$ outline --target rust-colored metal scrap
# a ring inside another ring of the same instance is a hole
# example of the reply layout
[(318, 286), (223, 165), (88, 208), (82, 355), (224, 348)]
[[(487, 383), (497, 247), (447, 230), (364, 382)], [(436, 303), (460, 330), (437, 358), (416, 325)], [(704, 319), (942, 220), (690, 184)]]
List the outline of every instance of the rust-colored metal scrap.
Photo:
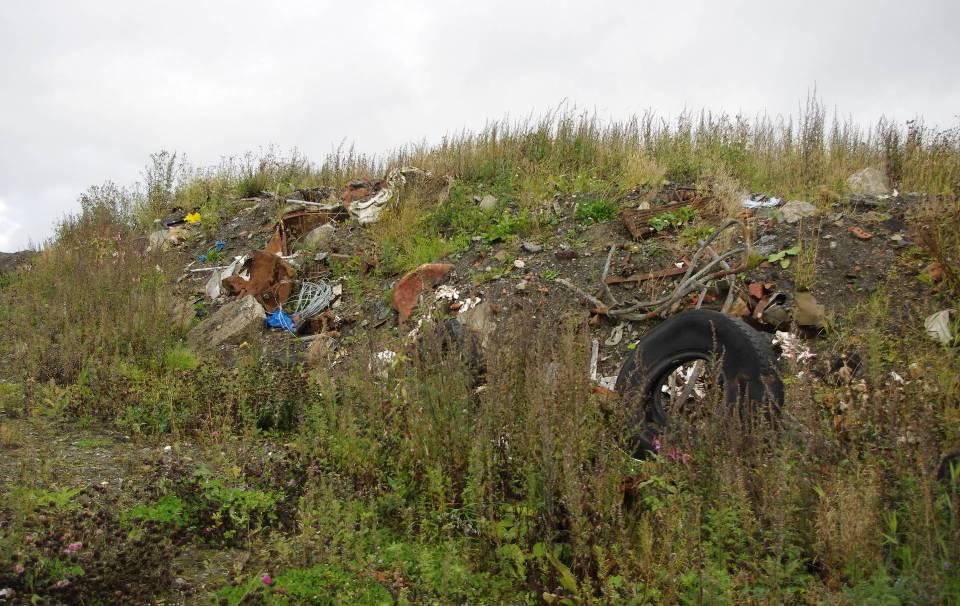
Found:
[(622, 220), (627, 229), (635, 239), (643, 239), (651, 236), (657, 232), (649, 225), (649, 221), (658, 215), (669, 212), (688, 206), (692, 207), (696, 209), (702, 207), (705, 202), (705, 198), (691, 198), (690, 202), (677, 202), (642, 210), (632, 209), (624, 210), (621, 215)]

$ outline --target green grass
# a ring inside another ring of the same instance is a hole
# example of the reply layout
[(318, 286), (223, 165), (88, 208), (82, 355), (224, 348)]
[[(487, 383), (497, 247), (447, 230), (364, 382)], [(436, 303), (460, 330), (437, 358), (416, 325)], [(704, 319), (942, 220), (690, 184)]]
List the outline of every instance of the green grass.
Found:
[(575, 214), (576, 219), (583, 223), (601, 223), (613, 220), (617, 214), (617, 206), (607, 200), (597, 199), (593, 200), (585, 200), (578, 202)]

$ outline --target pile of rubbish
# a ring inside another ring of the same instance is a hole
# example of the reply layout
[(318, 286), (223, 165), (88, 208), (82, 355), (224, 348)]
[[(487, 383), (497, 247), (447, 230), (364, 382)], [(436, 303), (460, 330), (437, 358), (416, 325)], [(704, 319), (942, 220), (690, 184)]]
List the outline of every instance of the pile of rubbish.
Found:
[[(273, 225), (270, 237), (261, 250), (249, 251), (224, 259), (228, 239), (217, 241), (187, 266), (181, 281), (189, 276), (209, 273), (202, 290), (210, 302), (220, 304), (220, 308), (191, 330), (190, 340), (199, 346), (214, 347), (243, 336), (254, 328), (263, 326), (308, 336), (327, 330), (339, 322), (329, 311), (338, 305), (343, 286), (322, 280), (298, 278), (299, 269), (306, 261), (321, 262), (329, 258), (346, 257), (335, 253), (339, 225), (352, 219), (362, 226), (376, 223), (386, 209), (399, 201), (405, 187), (415, 184), (441, 191), (449, 188), (450, 180), (446, 177), (435, 179), (431, 173), (414, 167), (392, 169), (385, 178), (375, 181), (353, 180), (340, 192), (326, 187), (297, 190), (278, 202), (285, 205), (282, 215)], [(194, 227), (204, 221), (200, 211), (174, 208), (168, 216), (158, 221), (158, 229), (149, 236), (148, 249), (178, 247), (195, 235)], [(421, 293), (436, 284), (442, 276), (433, 268), (421, 268), (400, 280), (394, 295), (394, 307), (400, 314), (402, 324), (409, 316)], [(261, 197), (243, 200), (254, 203), (239, 214), (249, 213), (258, 208), (270, 214)], [(236, 241), (243, 247), (243, 238), (229, 238), (231, 249)], [(253, 234), (243, 230), (239, 235), (249, 239)], [(239, 216), (230, 226), (238, 227)]]

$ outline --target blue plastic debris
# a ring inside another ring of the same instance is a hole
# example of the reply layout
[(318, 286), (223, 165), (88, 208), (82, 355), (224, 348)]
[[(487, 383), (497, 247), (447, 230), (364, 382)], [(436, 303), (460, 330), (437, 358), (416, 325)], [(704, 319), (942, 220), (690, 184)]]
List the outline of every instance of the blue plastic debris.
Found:
[(277, 328), (287, 330), (293, 332), (295, 328), (295, 324), (292, 318), (281, 310), (282, 309), (278, 308), (266, 317), (266, 323), (269, 328)]
[(216, 240), (214, 246), (216, 250), (216, 251), (221, 252), (224, 250), (225, 246), (225, 241), (220, 240)]
[(207, 255), (205, 254), (201, 254), (197, 256), (199, 262), (203, 263), (207, 261)]

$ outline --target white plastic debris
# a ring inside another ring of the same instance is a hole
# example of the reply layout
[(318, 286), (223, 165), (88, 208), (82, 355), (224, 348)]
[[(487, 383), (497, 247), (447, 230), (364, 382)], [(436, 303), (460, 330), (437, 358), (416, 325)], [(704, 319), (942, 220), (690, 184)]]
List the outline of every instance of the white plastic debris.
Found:
[(598, 384), (602, 387), (609, 390), (614, 391), (617, 379), (617, 375), (611, 375), (609, 376), (604, 376), (599, 378)]
[(392, 170), (386, 179), (386, 183), (381, 190), (365, 201), (356, 201), (350, 204), (349, 212), (362, 225), (374, 223), (378, 220), (381, 213), (401, 187), (406, 184), (408, 176), (419, 175), (430, 177), (430, 173), (414, 167), (403, 167)]
[(437, 289), (435, 292), (435, 299), (438, 301), (445, 300), (451, 302), (459, 300), (460, 294), (457, 289), (450, 285), (442, 284)]
[(905, 384), (905, 381), (903, 377), (896, 372), (894, 371), (890, 371), (890, 376), (893, 381), (901, 385)]
[(754, 195), (743, 199), (742, 204), (744, 207), (749, 209), (764, 208), (770, 208), (778, 206), (782, 203), (782, 198), (773, 197), (769, 197), (761, 195)]
[(618, 345), (622, 341), (624, 330), (626, 326), (626, 323), (621, 322), (611, 330), (610, 336), (604, 341), (604, 345), (611, 347)]
[(224, 268), (220, 269), (214, 269), (205, 286), (205, 292), (210, 299), (215, 300), (221, 295), (221, 281), (233, 275), (245, 264), (247, 256), (237, 256), (231, 263)]
[(398, 354), (391, 350), (386, 350), (375, 353), (368, 369), (377, 377), (383, 379), (387, 378), (387, 372), (397, 359)]
[(926, 318), (924, 324), (929, 336), (943, 345), (952, 345), (956, 339), (956, 328), (951, 319), (951, 314), (956, 311), (952, 309), (946, 309), (932, 314)]
[(815, 358), (816, 354), (812, 352), (805, 346), (801, 344), (798, 337), (788, 332), (782, 331), (776, 331), (773, 341), (773, 345), (780, 345), (781, 351), (781, 357), (802, 363)]
[(458, 313), (463, 313), (475, 307), (480, 304), (482, 298), (478, 297), (470, 298), (469, 297), (463, 300), (462, 305), (458, 311)]

